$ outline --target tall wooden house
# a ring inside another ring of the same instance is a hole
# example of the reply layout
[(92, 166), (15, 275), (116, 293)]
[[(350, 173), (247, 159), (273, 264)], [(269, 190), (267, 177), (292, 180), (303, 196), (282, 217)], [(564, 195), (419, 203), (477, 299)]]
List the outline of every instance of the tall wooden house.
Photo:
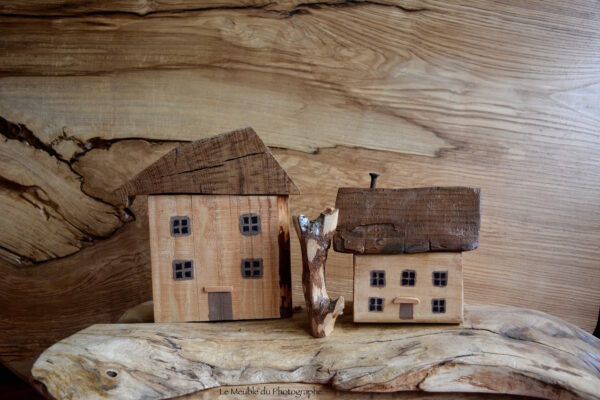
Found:
[(479, 242), (480, 220), (480, 189), (463, 187), (440, 187), (409, 189), (384, 189), (375, 187), (376, 174), (372, 174), (371, 188), (339, 188), (335, 206), (339, 209), (338, 225), (333, 241), (335, 251), (354, 254), (354, 322), (415, 322), (460, 323), (463, 318), (463, 289), (462, 252), (476, 249)]
[(127, 202), (135, 195), (148, 195), (148, 210), (155, 322), (210, 321), (285, 317), (291, 315), (291, 283), (288, 202), (288, 195), (299, 193), (297, 187), (258, 136), (250, 127), (183, 145), (173, 150), (152, 164), (120, 188), (120, 193)]

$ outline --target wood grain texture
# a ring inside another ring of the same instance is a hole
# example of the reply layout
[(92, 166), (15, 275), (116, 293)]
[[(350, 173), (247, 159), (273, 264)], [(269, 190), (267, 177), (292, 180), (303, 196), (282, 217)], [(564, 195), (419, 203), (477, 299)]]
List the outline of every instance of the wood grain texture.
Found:
[(127, 218), (118, 208), (82, 193), (80, 187), (81, 183), (79, 177), (70, 169), (68, 164), (58, 161), (55, 157), (18, 140), (24, 135), (23, 129), (0, 121), (0, 169), (2, 173), (0, 180), (0, 197), (3, 213), (3, 229), (0, 229), (0, 258), (17, 265), (30, 264), (73, 254), (92, 243), (95, 239), (111, 236)]
[[(480, 393), (436, 393), (414, 392), (374, 393), (346, 392), (342, 393), (322, 384), (262, 384), (258, 385), (229, 386), (209, 389), (178, 397), (181, 400), (210, 400), (224, 396), (228, 399), (237, 400), (247, 399), (249, 395), (255, 400), (268, 400), (278, 396), (288, 396), (303, 400), (307, 399), (318, 400), (339, 400), (342, 396), (344, 400), (471, 400), (481, 400), (482, 396)], [(493, 394), (485, 393), (485, 400), (524, 400), (533, 398), (521, 396)]]
[(335, 251), (359, 254), (387, 254), (414, 253), (434, 251), (467, 251), (476, 249), (479, 243), (481, 212), (481, 193), (479, 188), (451, 187), (398, 189), (384, 188), (339, 188), (336, 200), (336, 206), (340, 211), (340, 220), (333, 241)]
[[(130, 306), (152, 298), (145, 206), (122, 211), (111, 192), (178, 145), (244, 126), (253, 126), (303, 193), (290, 200), (290, 213), (314, 216), (334, 202), (338, 187), (368, 187), (368, 171), (382, 172), (378, 186), (400, 188), (447, 185), (482, 188), (481, 242), (477, 251), (464, 254), (465, 301), (520, 305), (552, 313), (591, 331), (598, 315), (600, 277), (598, 240), (600, 184), (600, 101), (600, 13), (594, 0), (525, 2), (397, 0), (375, 3), (300, 4), (293, 2), (197, 2), (169, 1), (100, 2), (45, 0), (41, 2), (10, 1), (0, 4), (0, 100), (2, 169), (0, 212), (0, 269), (0, 359), (25, 372), (27, 360), (58, 339), (92, 323), (114, 321)], [(328, 294), (352, 299), (352, 255), (330, 252), (327, 267)], [(294, 303), (301, 304), (301, 259), (295, 232), (290, 233)], [(61, 216), (41, 201), (59, 206)]]
[[(0, 315), (0, 351), (2, 361), (24, 378), (28, 376), (34, 358), (45, 348), (57, 341), (99, 320), (110, 322), (117, 321), (124, 311), (151, 298), (151, 274), (148, 241), (148, 220), (144, 203), (140, 197), (141, 208), (134, 204), (132, 211), (139, 217), (133, 222), (125, 225), (118, 235), (108, 239), (100, 240), (85, 252), (76, 253), (70, 260), (73, 264), (65, 265), (63, 258), (43, 264), (43, 268), (19, 268), (0, 262), (0, 302), (2, 311)], [(120, 253), (124, 247), (127, 253)]]
[(343, 295), (336, 299), (330, 298), (327, 292), (326, 285), (325, 272), (327, 257), (338, 220), (338, 209), (327, 208), (317, 218), (312, 221), (303, 215), (293, 216), (293, 223), (300, 242), (302, 261), (302, 286), (311, 334), (318, 338), (329, 336), (333, 331), (336, 319), (343, 313), (345, 303)]
[(598, 399), (600, 340), (572, 325), (543, 313), (522, 309), (471, 305), (467, 308), (463, 326), (414, 325), (409, 327), (352, 324), (347, 318), (340, 319), (332, 336), (317, 341), (305, 330), (306, 320), (301, 312), (294, 319), (216, 324), (130, 324), (94, 325), (54, 345), (43, 353), (32, 368), (33, 377), (45, 385), (51, 395), (58, 398), (168, 398), (219, 386), (272, 383), (305, 383), (328, 384), (338, 391), (365, 392), (383, 392), (404, 391), (501, 393), (537, 396), (550, 399)]
[[(280, 232), (278, 196), (180, 195), (150, 195), (148, 199), (148, 207), (152, 269), (152, 280), (154, 307), (155, 322), (213, 321), (217, 314), (208, 312), (219, 308), (211, 308), (211, 297), (220, 303), (224, 299), (203, 289), (208, 287), (231, 286), (232, 319), (278, 318), (282, 308), (282, 296), (280, 292), (280, 257), (289, 257), (289, 249), (280, 254), (279, 236)], [(260, 216), (260, 234), (245, 236), (240, 233), (240, 215), (254, 213)], [(172, 260), (189, 260), (193, 262), (193, 279), (177, 281), (173, 279)], [(188, 216), (190, 220), (190, 235), (173, 237), (170, 231), (170, 220), (172, 216)], [(262, 276), (258, 279), (243, 277), (242, 263), (245, 259), (262, 261)]]
[(283, 195), (292, 194), (299, 194), (298, 189), (282, 167), (252, 128), (243, 128), (180, 146), (174, 149), (143, 170), (137, 175), (118, 189), (120, 196), (125, 204), (129, 204), (128, 198), (134, 197), (139, 194), (171, 194), (175, 193), (194, 194), (258, 195), (275, 194)]
[[(448, 253), (437, 252), (433, 253), (388, 255), (354, 255), (354, 289), (353, 318), (354, 322), (385, 322), (400, 323), (404, 322), (443, 323), (458, 323), (463, 321), (463, 279), (462, 254), (452, 252)], [(385, 285), (381, 287), (372, 287), (370, 275), (371, 270), (385, 271)], [(433, 285), (433, 271), (447, 271), (447, 285), (443, 287), (437, 287)], [(413, 318), (406, 320), (400, 319), (400, 303), (413, 303)], [(383, 299), (383, 312), (369, 312), (369, 297), (377, 297)], [(403, 270), (411, 270), (415, 272), (414, 286), (401, 286)], [(433, 299), (445, 299), (445, 313), (432, 313), (432, 303)], [(408, 301), (395, 300), (406, 296)]]

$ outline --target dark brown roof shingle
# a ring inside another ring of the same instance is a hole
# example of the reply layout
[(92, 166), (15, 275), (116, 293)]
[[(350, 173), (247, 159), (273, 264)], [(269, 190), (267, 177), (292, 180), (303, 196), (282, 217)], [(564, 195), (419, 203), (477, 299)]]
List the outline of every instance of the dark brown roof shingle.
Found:
[(362, 254), (384, 254), (411, 253), (435, 251), (464, 251), (473, 250), (478, 247), (480, 227), (480, 189), (465, 187), (430, 187), (413, 189), (357, 188), (339, 188), (335, 206), (339, 209), (338, 225), (333, 241), (334, 249), (339, 252)]
[(174, 149), (145, 169), (117, 190), (123, 200), (136, 195), (145, 194), (178, 193), (199, 194), (269, 195), (274, 194), (298, 194), (299, 190), (253, 129), (248, 127), (186, 144)]

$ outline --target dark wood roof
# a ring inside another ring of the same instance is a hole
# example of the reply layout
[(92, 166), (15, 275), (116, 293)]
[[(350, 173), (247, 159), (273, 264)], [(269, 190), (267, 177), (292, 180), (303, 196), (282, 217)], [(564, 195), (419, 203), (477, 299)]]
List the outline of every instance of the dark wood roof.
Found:
[(464, 187), (432, 187), (411, 189), (359, 188), (339, 188), (335, 206), (339, 209), (338, 225), (333, 241), (335, 250), (339, 252), (362, 254), (384, 254), (411, 253), (435, 251), (468, 251), (478, 247), (480, 227), (480, 189)]
[(174, 149), (142, 171), (131, 180), (117, 189), (123, 200), (142, 194), (163, 194), (170, 193), (257, 195), (298, 194), (299, 190), (253, 129), (248, 127), (186, 144)]

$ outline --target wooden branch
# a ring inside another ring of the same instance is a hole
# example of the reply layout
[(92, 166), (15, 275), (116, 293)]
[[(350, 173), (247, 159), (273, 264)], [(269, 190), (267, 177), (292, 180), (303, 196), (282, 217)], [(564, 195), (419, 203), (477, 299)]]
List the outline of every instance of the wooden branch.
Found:
[(337, 317), (343, 313), (344, 301), (343, 295), (335, 300), (330, 299), (326, 291), (325, 278), (325, 265), (331, 241), (337, 225), (338, 209), (327, 208), (320, 216), (311, 222), (305, 215), (294, 216), (293, 222), (300, 241), (303, 267), (302, 278), (303, 290), (307, 308), (311, 332), (314, 337), (326, 337), (333, 331)]
[(385, 392), (410, 391), (500, 393), (532, 396), (550, 399), (598, 399), (600, 340), (570, 324), (544, 313), (511, 307), (466, 305), (464, 325), (355, 325), (349, 316), (339, 318), (335, 334), (324, 340), (316, 340), (305, 332), (305, 315), (297, 314), (291, 319), (184, 324), (124, 324), (94, 325), (57, 343), (42, 354), (32, 369), (33, 377), (44, 384), (52, 397), (73, 399), (129, 398), (164, 399), (222, 386), (303, 383), (331, 385), (336, 391)]

